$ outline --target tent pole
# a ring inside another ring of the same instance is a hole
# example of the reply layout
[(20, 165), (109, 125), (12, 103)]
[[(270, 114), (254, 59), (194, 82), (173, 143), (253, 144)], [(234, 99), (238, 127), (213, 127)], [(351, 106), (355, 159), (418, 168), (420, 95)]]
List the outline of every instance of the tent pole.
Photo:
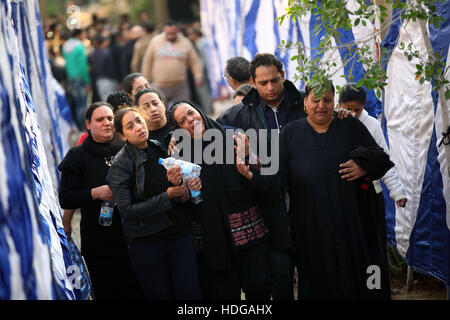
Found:
[(413, 283), (413, 270), (411, 266), (409, 265), (408, 264), (407, 271), (407, 278), (406, 280), (407, 290), (409, 293), (412, 289)]

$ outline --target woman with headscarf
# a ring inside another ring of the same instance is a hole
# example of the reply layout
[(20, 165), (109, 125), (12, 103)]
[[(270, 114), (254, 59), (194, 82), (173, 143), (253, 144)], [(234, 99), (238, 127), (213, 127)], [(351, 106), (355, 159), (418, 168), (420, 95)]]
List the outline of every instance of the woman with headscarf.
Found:
[(238, 170), (255, 186), (276, 187), (286, 186), (289, 193), (290, 203), (289, 211), (293, 224), (299, 282), (299, 299), (370, 299), (375, 298), (388, 299), (390, 295), (386, 260), (378, 230), (377, 204), (375, 192), (370, 180), (379, 179), (393, 165), (389, 158), (377, 144), (363, 124), (358, 120), (352, 117), (341, 119), (334, 116), (334, 87), (330, 81), (320, 95), (320, 90), (307, 86), (304, 101), (307, 117), (290, 123), (283, 128), (280, 135), (280, 168), (277, 176), (262, 176), (257, 171), (240, 164)]
[[(127, 253), (127, 248), (118, 211), (113, 212), (113, 224), (107, 227), (99, 225), (100, 208), (103, 200), (114, 201), (114, 197), (105, 180), (112, 160), (123, 144), (120, 138), (115, 135), (113, 123), (114, 116), (112, 106), (104, 102), (99, 102), (91, 105), (86, 111), (85, 120), (88, 136), (81, 145), (71, 148), (58, 167), (61, 172), (61, 180), (59, 194), (60, 206), (65, 209), (72, 209), (81, 208), (80, 232), (81, 236), (81, 252), (84, 257), (91, 279), (95, 299), (130, 299), (139, 297), (139, 287), (133, 273)], [(63, 219), (65, 224), (70, 226), (73, 210), (64, 213), (70, 217)]]
[[(187, 138), (191, 148), (181, 149), (180, 154), (184, 158), (201, 165), (201, 194), (204, 201), (195, 206), (193, 221), (197, 243), (199, 272), (204, 299), (230, 299), (239, 300), (242, 288), (247, 299), (270, 299), (270, 276), (268, 266), (268, 229), (262, 217), (254, 190), (248, 187), (245, 180), (238, 172), (234, 163), (226, 164), (226, 132), (220, 125), (206, 115), (192, 103), (185, 101), (174, 103), (170, 110), (169, 118), (175, 129), (182, 129), (189, 134), (182, 138)], [(214, 145), (223, 150), (215, 150), (215, 155), (220, 158), (213, 162), (193, 156), (197, 152), (204, 154), (206, 148), (211, 149), (212, 141), (203, 138), (206, 132), (214, 129), (222, 143), (216, 141)]]

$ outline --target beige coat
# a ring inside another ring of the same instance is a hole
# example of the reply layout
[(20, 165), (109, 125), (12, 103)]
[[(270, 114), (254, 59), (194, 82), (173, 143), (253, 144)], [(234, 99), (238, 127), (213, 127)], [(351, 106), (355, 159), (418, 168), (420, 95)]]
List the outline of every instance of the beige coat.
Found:
[(171, 87), (187, 81), (187, 69), (190, 67), (196, 83), (203, 82), (203, 74), (202, 65), (199, 56), (190, 40), (179, 33), (176, 41), (172, 43), (166, 40), (166, 36), (164, 32), (152, 38), (146, 50), (142, 61), (141, 72), (148, 81), (161, 88)]

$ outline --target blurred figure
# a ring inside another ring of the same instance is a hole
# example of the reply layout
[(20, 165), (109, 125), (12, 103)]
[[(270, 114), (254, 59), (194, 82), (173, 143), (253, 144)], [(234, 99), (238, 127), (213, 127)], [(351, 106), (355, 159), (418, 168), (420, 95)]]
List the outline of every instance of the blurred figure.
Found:
[(245, 84), (241, 86), (233, 93), (233, 104), (235, 105), (242, 101), (245, 96), (253, 89), (253, 86), (250, 84)]
[(114, 65), (112, 56), (110, 51), (108, 47), (109, 44), (107, 39), (101, 34), (97, 34), (94, 40), (94, 50), (89, 57), (89, 62), (91, 67), (91, 71), (95, 80), (95, 84), (99, 97), (100, 101), (106, 101), (109, 94), (113, 92), (117, 89), (118, 83), (114, 78), (113, 68), (110, 67)]
[(77, 127), (80, 131), (84, 129), (84, 112), (87, 102), (87, 92), (90, 91), (90, 80), (88, 60), (85, 47), (82, 42), (85, 38), (84, 30), (78, 29), (73, 30), (71, 38), (65, 42), (62, 48), (63, 56), (66, 62), (66, 72), (68, 80), (70, 94), (73, 100), (72, 110)]
[(143, 33), (143, 28), (138, 25), (130, 26), (126, 35), (126, 42), (122, 45), (120, 59), (120, 66), (122, 74), (126, 75), (131, 73), (131, 63), (133, 56), (135, 43), (136, 43)]
[(195, 27), (196, 28), (191, 28), (188, 32), (188, 36), (192, 42), (193, 42), (198, 53), (202, 64), (203, 70), (203, 85), (195, 87), (196, 92), (200, 105), (207, 114), (212, 114), (212, 106), (211, 89), (209, 83), (208, 74), (207, 59), (205, 49), (205, 40), (200, 29)]
[(163, 91), (169, 103), (180, 100), (190, 100), (191, 98), (187, 77), (187, 70), (190, 66), (194, 77), (196, 86), (201, 86), (203, 83), (203, 72), (200, 59), (194, 47), (190, 41), (180, 33), (176, 22), (169, 21), (165, 24), (163, 32), (152, 39), (144, 55), (141, 71), (142, 75), (150, 81), (154, 85)]
[(154, 25), (150, 20), (141, 24), (143, 32), (142, 36), (137, 40), (134, 46), (134, 50), (132, 59), (131, 64), (131, 72), (140, 72), (143, 58), (146, 50), (151, 40), (156, 34)]
[(235, 91), (244, 84), (251, 84), (250, 63), (248, 60), (242, 57), (234, 57), (227, 60), (224, 73), (224, 76), (228, 85)]

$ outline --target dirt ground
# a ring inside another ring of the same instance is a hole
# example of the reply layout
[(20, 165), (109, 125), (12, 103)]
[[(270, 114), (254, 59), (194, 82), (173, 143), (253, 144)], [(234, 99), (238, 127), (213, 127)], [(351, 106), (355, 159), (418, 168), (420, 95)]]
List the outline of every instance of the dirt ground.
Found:
[[(406, 275), (407, 266), (396, 253), (391, 250), (388, 255), (390, 262), (390, 281), (392, 296), (392, 300), (447, 300), (447, 290), (445, 284), (434, 278), (415, 272), (413, 274), (413, 278), (409, 290), (406, 283), (407, 276)], [(80, 229), (79, 225), (80, 221), (80, 213), (77, 209), (72, 220), (72, 229), (73, 239), (81, 250), (80, 241)], [(297, 290), (295, 290), (295, 299), (297, 299)]]

